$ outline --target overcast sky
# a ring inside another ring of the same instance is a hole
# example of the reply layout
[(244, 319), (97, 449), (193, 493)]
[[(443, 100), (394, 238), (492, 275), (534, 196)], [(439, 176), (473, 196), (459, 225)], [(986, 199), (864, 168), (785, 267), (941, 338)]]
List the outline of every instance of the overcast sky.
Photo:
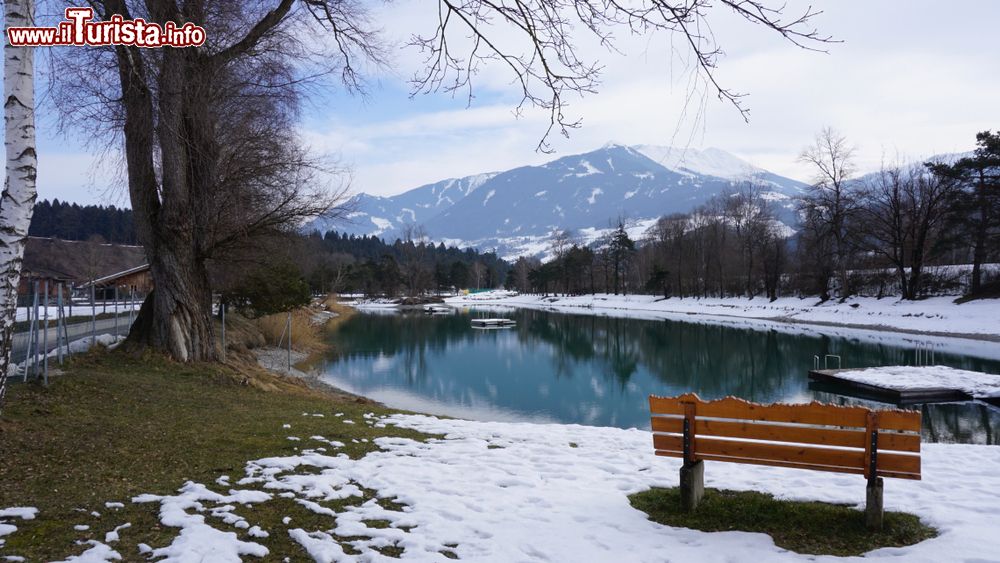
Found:
[[(971, 150), (976, 131), (1000, 128), (1000, 42), (996, 39), (1000, 2), (990, 0), (946, 2), (926, 0), (815, 0), (810, 4), (824, 12), (813, 20), (819, 30), (844, 42), (827, 46), (828, 54), (803, 51), (723, 12), (713, 13), (712, 28), (726, 56), (719, 61), (718, 78), (726, 87), (749, 94), (744, 102), (752, 112), (747, 125), (732, 107), (710, 96), (685, 104), (690, 90), (683, 49), (672, 49), (669, 37), (621, 40), (622, 56), (583, 44), (583, 53), (606, 66), (599, 93), (573, 102), (568, 111), (584, 123), (567, 138), (552, 137), (554, 156), (534, 152), (547, 124), (547, 115), (529, 112), (517, 119), (513, 113), (518, 97), (499, 67), (480, 74), (473, 103), (443, 94), (409, 96), (407, 80), (419, 66), (419, 59), (414, 51), (394, 51), (394, 67), (373, 77), (368, 98), (350, 97), (334, 87), (310, 102), (301, 125), (302, 135), (312, 150), (338, 159), (353, 170), (352, 190), (387, 196), (437, 180), (533, 164), (597, 148), (608, 142), (722, 148), (770, 171), (807, 181), (811, 173), (796, 158), (821, 127), (834, 126), (858, 146), (859, 165), (863, 170), (876, 169), (883, 157), (920, 158), (939, 153)], [(100, 167), (78, 141), (56, 136), (54, 120), (42, 118), (39, 122), (39, 197), (88, 203), (128, 204), (124, 193), (106, 190), (112, 170)], [(431, 31), (433, 16), (426, 0), (401, 0), (378, 6), (374, 14), (388, 39), (402, 41), (413, 31)], [(803, 10), (808, 3), (788, 0), (788, 14)]]

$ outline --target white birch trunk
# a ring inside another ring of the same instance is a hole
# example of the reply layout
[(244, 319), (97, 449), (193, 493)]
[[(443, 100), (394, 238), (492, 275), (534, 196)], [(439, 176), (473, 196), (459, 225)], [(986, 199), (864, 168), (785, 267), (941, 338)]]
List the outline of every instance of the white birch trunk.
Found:
[[(11, 345), (17, 305), (17, 293), (26, 239), (36, 197), (36, 171), (37, 159), (35, 147), (33, 68), (33, 47), (12, 47), (4, 42), (4, 91), (6, 170), (5, 186), (0, 201), (0, 408), (2, 408), (11, 356)], [(5, 0), (5, 26), (17, 27), (34, 25), (34, 0)]]

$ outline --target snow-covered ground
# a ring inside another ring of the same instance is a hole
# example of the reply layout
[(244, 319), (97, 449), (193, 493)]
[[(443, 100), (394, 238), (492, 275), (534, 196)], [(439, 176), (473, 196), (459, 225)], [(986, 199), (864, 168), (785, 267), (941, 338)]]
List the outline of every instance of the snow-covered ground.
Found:
[(112, 350), (118, 347), (121, 343), (125, 341), (126, 337), (122, 335), (105, 334), (101, 334), (94, 337), (89, 336), (72, 341), (67, 344), (52, 350), (46, 354), (38, 354), (33, 358), (29, 358), (19, 363), (12, 362), (9, 366), (9, 375), (14, 376), (24, 371), (26, 365), (34, 363), (36, 364), (41, 363), (43, 358), (47, 357), (51, 360), (55, 359), (61, 354), (68, 355), (84, 353), (91, 349), (96, 341), (96, 344), (105, 348)]
[[(139, 546), (142, 553), (166, 557), (157, 561), (197, 561), (232, 562), (266, 556), (267, 548), (253, 539), (276, 533), (287, 534), (318, 562), (351, 561), (389, 561), (374, 548), (394, 544), (404, 549), (403, 559), (446, 562), (445, 550), (465, 561), (502, 562), (537, 561), (637, 562), (688, 561), (834, 561), (842, 558), (801, 555), (776, 547), (768, 535), (742, 532), (704, 532), (658, 525), (630, 506), (627, 495), (656, 486), (676, 486), (679, 460), (653, 456), (649, 432), (584, 426), (477, 422), (397, 415), (382, 420), (365, 414), (362, 424), (389, 424), (447, 436), (424, 443), (402, 438), (377, 438), (381, 450), (356, 460), (335, 452), (336, 445), (317, 436), (300, 438), (306, 448), (298, 455), (249, 461), (243, 478), (222, 476), (214, 484), (185, 483), (174, 496), (140, 495), (131, 502), (159, 502), (162, 525), (176, 530), (176, 536), (165, 545)], [(992, 492), (1000, 488), (1000, 448), (987, 446), (927, 444), (923, 446), (923, 481), (886, 479), (885, 509), (911, 512), (939, 530), (940, 536), (910, 547), (880, 549), (866, 555), (910, 562), (996, 561), (1000, 552), (1000, 500)], [(765, 491), (787, 499), (816, 500), (864, 506), (864, 477), (811, 471), (710, 462), (706, 466), (706, 485), (718, 488)], [(271, 501), (276, 496), (284, 496), (329, 519), (321, 529), (304, 528), (288, 517), (284, 529), (262, 529), (254, 521), (252, 505)], [(336, 513), (321, 502), (362, 496), (362, 487), (407, 506), (402, 513), (384, 508), (374, 499)], [(86, 549), (91, 561), (139, 559), (139, 554), (114, 551), (111, 534), (104, 543), (91, 540)], [(333, 536), (359, 538), (348, 542), (363, 555), (347, 555)], [(390, 521), (389, 527), (369, 527), (371, 520)], [(346, 423), (331, 416), (331, 424)]]
[(881, 299), (860, 297), (842, 303), (835, 301), (820, 303), (814, 298), (785, 297), (772, 302), (764, 298), (670, 298), (647, 295), (615, 295), (605, 294), (562, 297), (558, 296), (522, 295), (506, 291), (496, 291), (454, 297), (446, 300), (449, 304), (460, 306), (493, 304), (573, 312), (625, 312), (630, 316), (691, 320), (695, 317), (720, 319), (733, 318), (855, 327), (995, 339), (1000, 339), (1000, 300), (981, 300), (959, 305), (954, 303), (954, 297), (936, 297), (914, 302), (888, 298)]
[[(109, 302), (106, 306), (100, 302), (92, 308), (89, 304), (74, 304), (72, 308), (72, 317), (90, 317), (95, 311), (97, 315), (115, 313), (115, 306), (113, 302)], [(16, 313), (16, 321), (20, 322), (28, 320), (29, 316), (29, 311), (34, 316), (34, 309), (30, 307), (18, 307)], [(126, 316), (129, 314), (130, 303), (125, 302), (118, 302), (118, 314)], [(48, 306), (48, 319), (53, 320), (57, 319), (58, 307), (54, 306)], [(46, 307), (39, 305), (38, 312), (39, 318), (44, 319)], [(142, 302), (138, 301), (130, 306), (135, 311), (139, 311)], [(70, 308), (68, 304), (64, 304), (63, 309), (64, 314), (70, 315)]]
[(976, 398), (985, 398), (1000, 397), (1000, 376), (934, 365), (936, 366), (890, 366), (876, 367), (859, 370), (849, 370), (838, 372), (837, 377), (842, 379), (899, 390), (938, 388), (958, 389)]

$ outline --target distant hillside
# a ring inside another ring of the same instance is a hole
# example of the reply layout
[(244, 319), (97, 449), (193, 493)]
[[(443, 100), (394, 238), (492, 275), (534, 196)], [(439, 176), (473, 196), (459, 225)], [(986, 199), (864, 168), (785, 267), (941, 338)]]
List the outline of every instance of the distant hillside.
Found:
[(135, 232), (131, 210), (113, 206), (81, 205), (73, 203), (61, 202), (57, 199), (50, 202), (46, 200), (36, 202), (32, 219), (29, 229), (29, 236), (38, 237), (53, 237), (64, 240), (84, 241), (98, 235), (105, 243), (138, 244)]

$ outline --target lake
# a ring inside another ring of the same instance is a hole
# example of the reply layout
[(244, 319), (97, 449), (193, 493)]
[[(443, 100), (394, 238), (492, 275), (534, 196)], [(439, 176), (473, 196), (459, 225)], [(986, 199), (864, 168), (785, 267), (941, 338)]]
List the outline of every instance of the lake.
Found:
[[(649, 428), (647, 395), (673, 395), (693, 391), (706, 400), (732, 395), (756, 402), (801, 402), (813, 400), (843, 404), (875, 404), (833, 393), (811, 389), (807, 375), (816, 355), (835, 354), (842, 356), (845, 368), (913, 363), (914, 351), (899, 339), (888, 336), (883, 343), (874, 339), (824, 336), (813, 333), (788, 333), (770, 329), (670, 320), (646, 320), (519, 309), (502, 312), (474, 310), (434, 316), (420, 312), (362, 312), (345, 321), (332, 336), (336, 352), (320, 366), (325, 380), (336, 386), (401, 409), (480, 420), (574, 423), (586, 425)], [(923, 405), (924, 441), (1000, 444), (1000, 409), (977, 402)], [(939, 350), (934, 363), (965, 369), (1000, 373), (1000, 361), (968, 355)], [(500, 316), (518, 321), (515, 328), (490, 330), (471, 329), (471, 317)]]

